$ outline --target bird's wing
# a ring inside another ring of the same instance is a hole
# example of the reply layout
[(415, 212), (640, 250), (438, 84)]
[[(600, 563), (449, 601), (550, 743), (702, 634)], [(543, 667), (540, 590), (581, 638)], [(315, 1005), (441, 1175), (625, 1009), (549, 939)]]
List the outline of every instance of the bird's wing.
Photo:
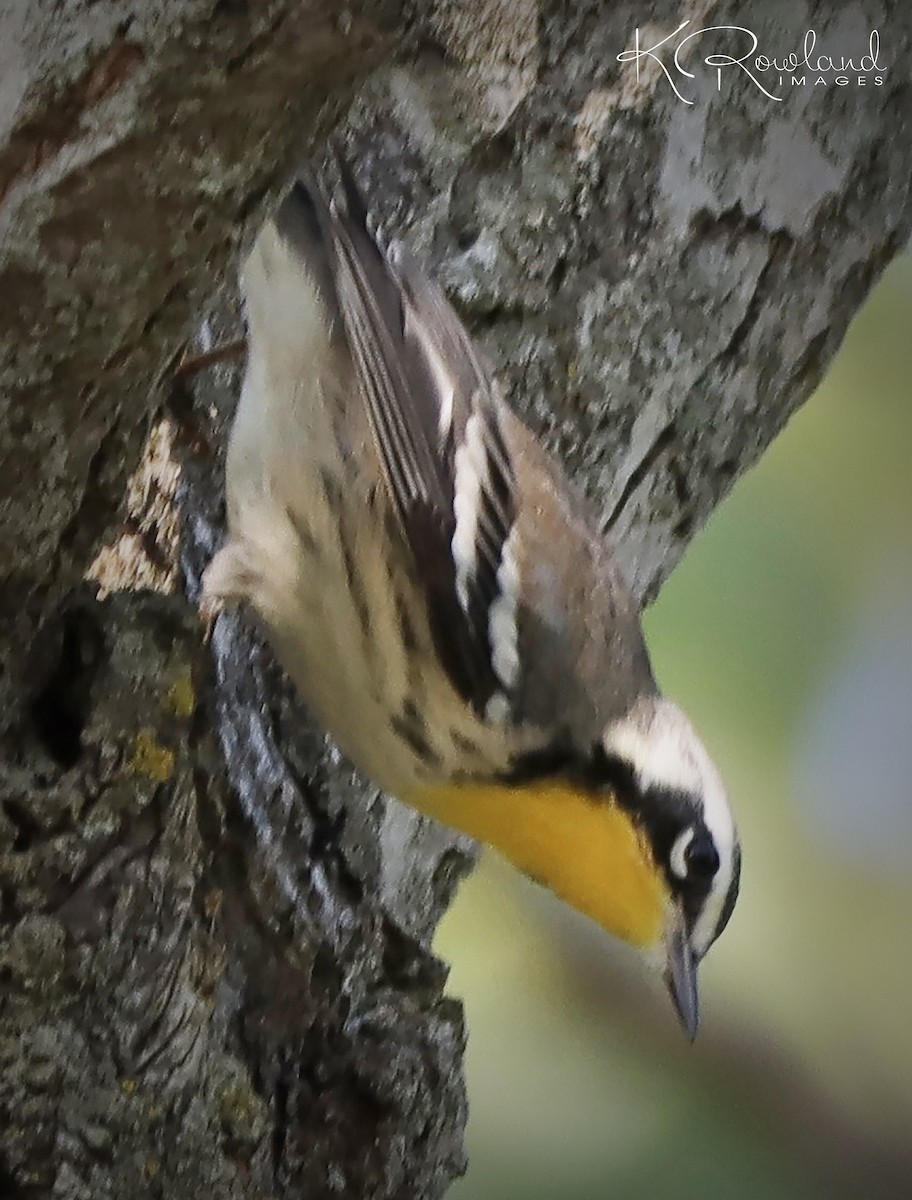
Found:
[[(415, 564), (415, 576), (424, 590), (435, 647), (456, 689), (479, 715), (492, 714), (491, 699), (502, 697), (496, 708), (501, 718), (508, 715), (510, 690), (516, 680), (514, 572), (510, 570), (508, 541), (515, 517), (515, 480), (501, 425), (501, 402), (492, 376), (475, 351), (459, 319), (439, 289), (401, 256), (385, 253), (370, 229), (366, 209), (347, 166), (340, 162), (343, 205), (330, 198), (319, 182), (299, 181), (286, 204), (306, 202), (315, 213), (330, 253), (335, 295), (391, 506)], [(283, 212), (280, 208), (278, 226), (283, 233)]]

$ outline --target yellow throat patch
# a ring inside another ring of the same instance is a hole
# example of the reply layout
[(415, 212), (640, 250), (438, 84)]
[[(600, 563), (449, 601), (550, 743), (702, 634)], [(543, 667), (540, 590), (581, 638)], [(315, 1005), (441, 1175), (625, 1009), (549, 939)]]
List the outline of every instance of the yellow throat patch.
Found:
[(590, 917), (614, 935), (639, 947), (655, 944), (662, 938), (669, 891), (643, 834), (637, 830), (629, 814), (616, 803), (610, 794), (592, 795), (561, 779), (519, 786), (469, 783), (450, 785), (404, 799), (423, 812), (496, 848), (517, 868)]

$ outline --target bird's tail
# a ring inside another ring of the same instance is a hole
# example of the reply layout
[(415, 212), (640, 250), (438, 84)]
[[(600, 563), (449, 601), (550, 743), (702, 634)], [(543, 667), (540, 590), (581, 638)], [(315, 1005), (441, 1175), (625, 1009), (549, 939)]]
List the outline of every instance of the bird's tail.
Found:
[(259, 353), (275, 368), (286, 368), (290, 378), (304, 371), (311, 375), (329, 349), (334, 329), (338, 328), (338, 309), (333, 274), (333, 257), (328, 193), (315, 178), (301, 175), (289, 190), (275, 215), (264, 223), (243, 266), (241, 278), (252, 355)]

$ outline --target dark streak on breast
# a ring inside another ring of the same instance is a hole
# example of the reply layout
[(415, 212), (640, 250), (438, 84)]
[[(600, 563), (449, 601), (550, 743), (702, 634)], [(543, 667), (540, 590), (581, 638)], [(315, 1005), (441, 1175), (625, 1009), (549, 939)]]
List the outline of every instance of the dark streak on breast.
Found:
[(320, 471), (320, 480), (327, 504), (334, 516), (338, 517), (342, 508), (342, 491), (339, 481), (333, 473), (324, 467)]
[(322, 558), (321, 550), (310, 529), (304, 520), (299, 516), (291, 514), (287, 509), (286, 512), (303, 550), (309, 555), (318, 560)]
[(459, 730), (451, 727), (448, 731), (448, 739), (454, 747), (462, 753), (471, 756), (478, 756), (480, 752), (480, 748), (478, 744)]
[(413, 706), (406, 702), (402, 713), (395, 715), (390, 721), (390, 729), (406, 743), (413, 752), (425, 765), (436, 767), (440, 765), (441, 760), (429, 743), (425, 724)]
[(395, 595), (395, 608), (397, 625), (403, 648), (410, 659), (418, 651), (418, 639), (414, 624), (405, 598), (402, 593), (397, 591)]
[(370, 609), (349, 547), (349, 539), (343, 536), (340, 541), (340, 548), (346, 579), (346, 585), (367, 643), (368, 650), (370, 649), (371, 629)]

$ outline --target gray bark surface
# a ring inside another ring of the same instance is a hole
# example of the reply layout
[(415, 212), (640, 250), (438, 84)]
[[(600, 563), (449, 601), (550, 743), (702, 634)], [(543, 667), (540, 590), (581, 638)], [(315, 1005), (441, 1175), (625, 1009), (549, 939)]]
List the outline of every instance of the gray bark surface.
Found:
[[(637, 3), (438, 0), (420, 11), (392, 0), (338, 7), (323, 0), (113, 0), (109, 3), (9, 0), (0, 13), (0, 1197), (233, 1197), (438, 1197), (464, 1166), (463, 1020), (428, 943), (474, 847), (383, 799), (357, 780), (303, 713), (246, 619), (224, 619), (206, 648), (190, 602), (220, 533), (220, 451), (237, 388), (237, 369), (218, 367), (189, 384), (169, 381), (182, 339), (199, 349), (240, 329), (233, 283), (241, 242), (296, 162), (338, 128), (384, 227), (406, 239), (445, 285), (524, 412), (597, 500), (639, 597), (651, 598), (707, 515), (813, 389), (872, 282), (910, 235), (910, 12), (902, 2), (766, 7), (752, 15), (761, 49), (786, 55), (812, 25), (830, 52), (863, 54), (871, 27), (883, 31), (883, 86), (798, 88), (776, 105), (741, 74), (684, 106), (656, 68), (618, 64), (644, 14)], [(147, 559), (158, 589), (99, 596), (83, 578), (99, 546), (120, 533)], [(164, 498), (129, 481), (152, 419), (165, 412), (181, 479)], [(650, 5), (650, 31), (739, 23), (729, 5)]]

